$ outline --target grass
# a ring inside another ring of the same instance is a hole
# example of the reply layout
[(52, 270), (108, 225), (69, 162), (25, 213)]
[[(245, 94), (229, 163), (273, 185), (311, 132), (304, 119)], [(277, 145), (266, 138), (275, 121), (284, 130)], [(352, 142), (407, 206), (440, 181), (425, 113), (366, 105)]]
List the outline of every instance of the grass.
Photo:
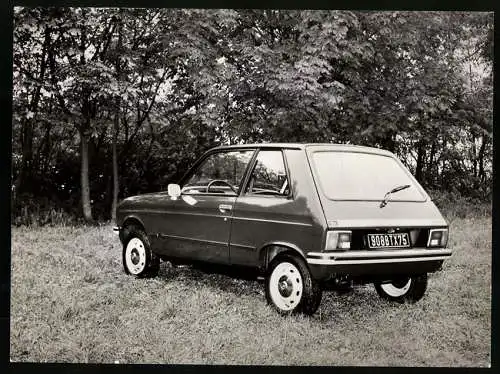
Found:
[(357, 288), (351, 293), (342, 295), (325, 291), (319, 311), (312, 317), (297, 316), (281, 317), (266, 305), (262, 282), (234, 279), (223, 275), (209, 274), (190, 268), (173, 268), (162, 262), (159, 278), (139, 280), (123, 274), (121, 262), (121, 245), (110, 227), (26, 227), (12, 228), (12, 256), (10, 360), (21, 362), (160, 363), (280, 365), (439, 366), (488, 366), (490, 362), (491, 286), (491, 214), (472, 218), (452, 219), (450, 245), (454, 250), (454, 256), (445, 263), (443, 271), (430, 276), (428, 291), (421, 301), (413, 305), (395, 305), (379, 299), (372, 286)]

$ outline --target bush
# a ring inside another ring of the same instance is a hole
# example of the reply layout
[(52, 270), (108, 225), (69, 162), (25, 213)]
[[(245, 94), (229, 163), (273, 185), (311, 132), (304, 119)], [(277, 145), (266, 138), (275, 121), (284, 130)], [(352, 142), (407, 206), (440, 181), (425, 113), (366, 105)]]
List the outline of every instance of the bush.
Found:
[(63, 207), (63, 204), (59, 201), (51, 200), (45, 197), (37, 198), (32, 195), (24, 194), (22, 195), (16, 196), (12, 203), (11, 218), (11, 223), (16, 226), (24, 225), (29, 226), (58, 225), (62, 225), (64, 226), (76, 223), (79, 220), (75, 217), (78, 217), (77, 212), (73, 211), (67, 207)]
[(446, 219), (450, 222), (457, 218), (466, 218), (474, 216), (490, 216), (492, 213), (492, 200), (484, 200), (474, 197), (463, 196), (455, 192), (430, 190), (428, 192), (434, 202)]

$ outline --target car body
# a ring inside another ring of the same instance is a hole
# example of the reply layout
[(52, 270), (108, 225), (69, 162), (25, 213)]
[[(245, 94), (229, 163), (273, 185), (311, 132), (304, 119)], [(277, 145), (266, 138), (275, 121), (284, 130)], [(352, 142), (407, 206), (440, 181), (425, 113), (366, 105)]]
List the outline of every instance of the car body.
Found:
[[(426, 192), (393, 153), (377, 148), (337, 144), (311, 144), (271, 143), (223, 146), (212, 149), (203, 155), (176, 185), (169, 186), (170, 192), (151, 193), (127, 198), (120, 203), (117, 210), (117, 230), (124, 245), (124, 263), (126, 271), (137, 276), (155, 273), (160, 259), (178, 263), (200, 262), (255, 269), (266, 277), (266, 297), (281, 312), (300, 311), (313, 314), (317, 308), (322, 290), (331, 283), (374, 282), (379, 296), (398, 301), (421, 299), (427, 286), (427, 273), (438, 271), (452, 252), (447, 247), (448, 225)], [(133, 249), (126, 250), (133, 232), (145, 248), (139, 264), (134, 270), (130, 266)], [(291, 280), (297, 272), (301, 275), (296, 288)], [(281, 276), (274, 275), (274, 283), (270, 284), (273, 273), (279, 270)], [(288, 294), (293, 291), (296, 299)]]

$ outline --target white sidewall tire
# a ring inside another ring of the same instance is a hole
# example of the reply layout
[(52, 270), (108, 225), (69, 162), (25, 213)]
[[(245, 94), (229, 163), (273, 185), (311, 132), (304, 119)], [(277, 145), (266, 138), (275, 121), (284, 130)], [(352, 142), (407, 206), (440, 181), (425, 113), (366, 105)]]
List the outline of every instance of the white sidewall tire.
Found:
[[(322, 290), (319, 283), (314, 279), (304, 259), (297, 255), (289, 253), (282, 253), (277, 256), (269, 265), (266, 276), (265, 287), (265, 294), (267, 303), (273, 307), (280, 315), (287, 315), (297, 313), (302, 313), (308, 315), (314, 314), (318, 308), (320, 304), (322, 296)], [(290, 284), (284, 285), (287, 280), (294, 281)], [(281, 293), (279, 287), (280, 281), (282, 285)]]
[[(275, 306), (282, 312), (290, 312), (298, 307), (302, 298), (303, 290), (303, 281), (302, 276), (298, 268), (293, 264), (289, 262), (281, 262), (273, 269), (269, 278), (269, 290), (270, 296)], [(285, 287), (287, 292), (283, 295), (279, 288), (284, 289)]]
[(145, 243), (140, 239), (134, 236), (127, 244), (125, 251), (125, 264), (129, 273), (133, 275), (139, 275), (145, 270), (147, 262), (147, 257)]
[(382, 289), (388, 296), (393, 297), (402, 297), (406, 295), (410, 289), (412, 283), (412, 279), (410, 278), (402, 287), (398, 287), (396, 286), (392, 283), (380, 284)]
[(151, 247), (149, 239), (143, 229), (133, 226), (125, 228), (125, 238), (122, 253), (122, 262), (125, 273), (132, 275), (138, 278), (147, 278), (154, 277), (158, 274), (160, 266), (160, 259), (154, 252)]
[(401, 303), (408, 302), (413, 303), (419, 301), (424, 295), (426, 291), (428, 283), (428, 276), (425, 272), (424, 274), (411, 276), (404, 284), (400, 284), (393, 282), (389, 283), (375, 282), (374, 285), (376, 291), (380, 297), (387, 300)]

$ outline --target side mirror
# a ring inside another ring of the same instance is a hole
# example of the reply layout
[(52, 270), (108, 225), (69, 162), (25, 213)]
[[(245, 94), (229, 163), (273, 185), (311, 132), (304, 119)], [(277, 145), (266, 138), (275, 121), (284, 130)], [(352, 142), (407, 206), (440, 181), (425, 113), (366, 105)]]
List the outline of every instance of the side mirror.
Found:
[(179, 185), (177, 184), (168, 184), (168, 195), (174, 200), (176, 200), (181, 194), (181, 189)]

